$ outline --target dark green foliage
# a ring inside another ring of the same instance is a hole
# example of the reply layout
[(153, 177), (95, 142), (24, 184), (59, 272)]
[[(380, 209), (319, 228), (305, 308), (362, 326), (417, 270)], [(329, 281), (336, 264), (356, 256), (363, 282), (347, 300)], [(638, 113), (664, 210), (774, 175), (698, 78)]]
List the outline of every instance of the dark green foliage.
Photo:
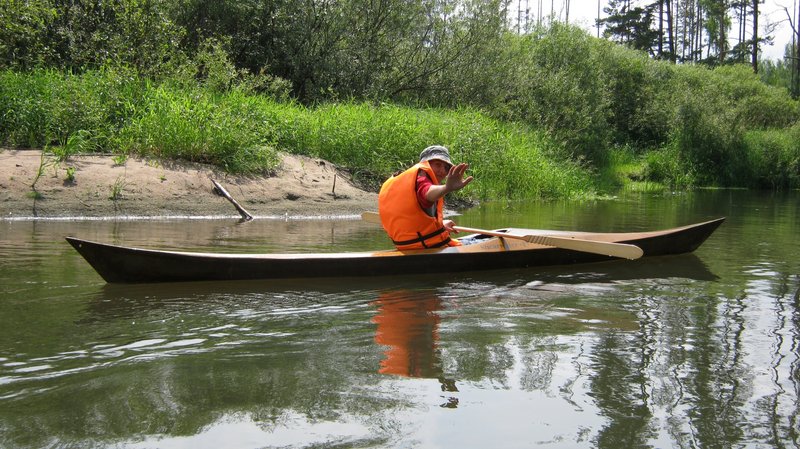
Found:
[(136, 68), (138, 72), (151, 75), (161, 74), (165, 63), (182, 55), (178, 45), (182, 30), (174, 24), (166, 13), (167, 0), (124, 0), (110, 1), (92, 0), (79, 2), (63, 0), (39, 0), (31, 1), (7, 0), (0, 3), (1, 38), (4, 45), (0, 45), (0, 67), (30, 68), (42, 65), (77, 70), (100, 67), (111, 62)]
[[(378, 3), (350, 0), (337, 2), (228, 0), (6, 1), (0, 6), (0, 138), (5, 145), (56, 148), (67, 157), (75, 151), (135, 152), (214, 163), (233, 171), (270, 171), (278, 150), (317, 155), (347, 166), (372, 186), (383, 176), (412, 161), (420, 149), (433, 142), (447, 144), (475, 163), (474, 170), (498, 183), (479, 194), (483, 196), (514, 194), (548, 195), (593, 188), (584, 183), (587, 174), (608, 171), (616, 148), (625, 147), (639, 168), (631, 171), (639, 181), (655, 180), (666, 185), (698, 184), (797, 187), (787, 138), (800, 116), (800, 107), (781, 89), (764, 85), (746, 66), (721, 66), (716, 69), (654, 61), (643, 52), (594, 38), (577, 27), (556, 23), (521, 36), (508, 31), (505, 3), (499, 0), (453, 2), (388, 0)], [(634, 27), (624, 41), (644, 50), (652, 36)], [(627, 11), (618, 24), (644, 22), (650, 10)], [(767, 176), (762, 164), (778, 163), (780, 176)], [(569, 177), (558, 190), (551, 173)], [(521, 175), (515, 166), (531, 168), (536, 176)], [(706, 24), (707, 28), (725, 24), (722, 16)]]
[(127, 0), (111, 1), (93, 0), (78, 2), (66, 0), (49, 0), (59, 14), (47, 29), (47, 35), (53, 49), (46, 57), (50, 65), (78, 70), (98, 67), (111, 63), (133, 67), (141, 74), (161, 75), (165, 63), (180, 55), (177, 46), (182, 30), (174, 25), (165, 13), (163, 0)]
[(510, 68), (511, 83), (500, 102), (501, 108), (497, 111), (504, 119), (518, 121), (547, 130), (556, 139), (563, 142), (563, 152), (577, 160), (587, 160), (597, 164), (603, 162), (612, 131), (608, 125), (610, 99), (605, 73), (598, 71), (601, 53), (597, 50), (602, 44), (577, 28), (557, 24), (547, 30), (540, 30), (538, 34), (516, 39), (511, 50), (516, 53), (516, 65)]
[(757, 186), (759, 175), (752, 164), (752, 151), (762, 151), (746, 143), (745, 135), (754, 131), (771, 129), (775, 130), (784, 129), (797, 122), (800, 112), (797, 102), (789, 99), (785, 91), (764, 85), (744, 66), (724, 66), (711, 71), (699, 68), (685, 68), (670, 80), (670, 91), (674, 93), (667, 104), (672, 115), (663, 117), (671, 126), (671, 145), (675, 146), (684, 169), (696, 173), (695, 182), (705, 185), (740, 186)]
[(683, 103), (677, 112), (674, 135), (681, 161), (688, 165), (699, 177), (698, 182), (703, 185), (736, 185), (741, 180), (738, 176), (742, 171), (744, 163), (742, 149), (742, 130), (729, 114), (707, 114), (703, 98), (694, 98)]
[(56, 10), (47, 0), (5, 0), (0, 3), (0, 67), (30, 67), (38, 64), (45, 60), (50, 52), (50, 42), (46, 31), (58, 17)]

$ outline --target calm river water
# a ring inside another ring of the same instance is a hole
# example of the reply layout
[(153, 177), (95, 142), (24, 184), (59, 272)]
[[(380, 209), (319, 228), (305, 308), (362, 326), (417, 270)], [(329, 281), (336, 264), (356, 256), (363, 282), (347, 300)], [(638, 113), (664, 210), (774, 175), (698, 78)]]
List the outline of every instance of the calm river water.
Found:
[(598, 202), (489, 204), (467, 211), (456, 220), (464, 226), (613, 231), (659, 229), (725, 216), (729, 218), (695, 254), (580, 266), (438, 276), (271, 282), (198, 283), (163, 285), (107, 285), (62, 238), (67, 235), (127, 245), (222, 252), (289, 252), (357, 250), (389, 248), (381, 229), (355, 220), (259, 220), (241, 225), (232, 220), (70, 221), (0, 221), (0, 448), (260, 448), (283, 447), (511, 448), (652, 448), (797, 447), (800, 443), (800, 217), (798, 192), (779, 194), (725, 190), (657, 197), (628, 197)]

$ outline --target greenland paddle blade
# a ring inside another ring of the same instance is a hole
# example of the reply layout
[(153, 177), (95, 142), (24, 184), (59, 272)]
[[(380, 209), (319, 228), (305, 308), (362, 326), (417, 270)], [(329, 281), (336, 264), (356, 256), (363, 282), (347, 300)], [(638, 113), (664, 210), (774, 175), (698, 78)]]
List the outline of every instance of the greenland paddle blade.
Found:
[(634, 260), (642, 257), (644, 253), (640, 247), (631, 244), (627, 244), (581, 239), (562, 237), (530, 235), (526, 235), (525, 241), (532, 243), (569, 249), (577, 251), (606, 255), (625, 259)]
[[(643, 256), (643, 250), (635, 245), (600, 241), (543, 235), (519, 235), (473, 228), (459, 227), (457, 226), (453, 229), (459, 232), (466, 232), (515, 239), (519, 239), (531, 243), (578, 251), (634, 260)], [(379, 224), (381, 223), (379, 214), (375, 212), (363, 212), (361, 216), (363, 220), (370, 223)]]
[(500, 237), (523, 240), (527, 242), (537, 244), (584, 252), (634, 260), (643, 256), (643, 250), (635, 245), (573, 238), (531, 234), (529, 235), (521, 235), (455, 226), (453, 229), (459, 232), (467, 232)]

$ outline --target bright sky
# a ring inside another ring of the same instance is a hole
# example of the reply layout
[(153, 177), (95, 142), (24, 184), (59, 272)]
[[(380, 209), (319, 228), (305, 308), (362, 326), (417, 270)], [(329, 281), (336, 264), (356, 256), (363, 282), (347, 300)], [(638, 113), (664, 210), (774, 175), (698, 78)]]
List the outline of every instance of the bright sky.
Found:
[[(774, 60), (783, 58), (785, 45), (791, 42), (792, 33), (784, 7), (791, 11), (797, 11), (796, 0), (766, 0), (760, 6), (761, 12), (759, 20), (762, 34), (767, 24), (777, 24), (777, 28), (773, 31), (774, 41), (773, 45), (767, 45), (762, 48), (765, 57)], [(598, 0), (570, 0), (570, 6), (569, 22), (579, 25), (596, 35), (597, 31), (595, 24), (598, 11)], [(562, 21), (565, 17), (565, 0), (517, 0), (523, 5), (527, 4), (530, 9), (530, 17), (534, 20), (541, 2), (543, 16), (549, 16), (551, 9)], [(608, 0), (600, 0), (600, 11), (601, 17), (606, 17), (602, 10), (608, 4)]]

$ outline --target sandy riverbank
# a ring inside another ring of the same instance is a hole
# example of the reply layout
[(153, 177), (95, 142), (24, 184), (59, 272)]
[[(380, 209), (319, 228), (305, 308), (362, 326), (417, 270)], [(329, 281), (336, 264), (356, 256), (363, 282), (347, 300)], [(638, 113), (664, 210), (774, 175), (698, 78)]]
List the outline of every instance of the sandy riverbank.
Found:
[[(281, 166), (275, 176), (234, 176), (208, 165), (173, 161), (129, 158), (119, 166), (111, 156), (93, 155), (72, 156), (67, 162), (58, 163), (46, 158), (45, 169), (35, 184), (35, 193), (31, 187), (42, 161), (41, 151), (2, 149), (0, 153), (0, 219), (71, 217), (221, 217), (238, 216), (234, 206), (224, 198), (213, 193), (212, 179), (217, 180), (252, 215), (258, 217), (344, 216), (358, 214), (365, 210), (374, 210), (377, 206), (377, 194), (357, 189), (350, 181), (348, 174), (327, 161), (294, 155), (284, 155)], [(70, 179), (68, 166), (74, 170)]]

